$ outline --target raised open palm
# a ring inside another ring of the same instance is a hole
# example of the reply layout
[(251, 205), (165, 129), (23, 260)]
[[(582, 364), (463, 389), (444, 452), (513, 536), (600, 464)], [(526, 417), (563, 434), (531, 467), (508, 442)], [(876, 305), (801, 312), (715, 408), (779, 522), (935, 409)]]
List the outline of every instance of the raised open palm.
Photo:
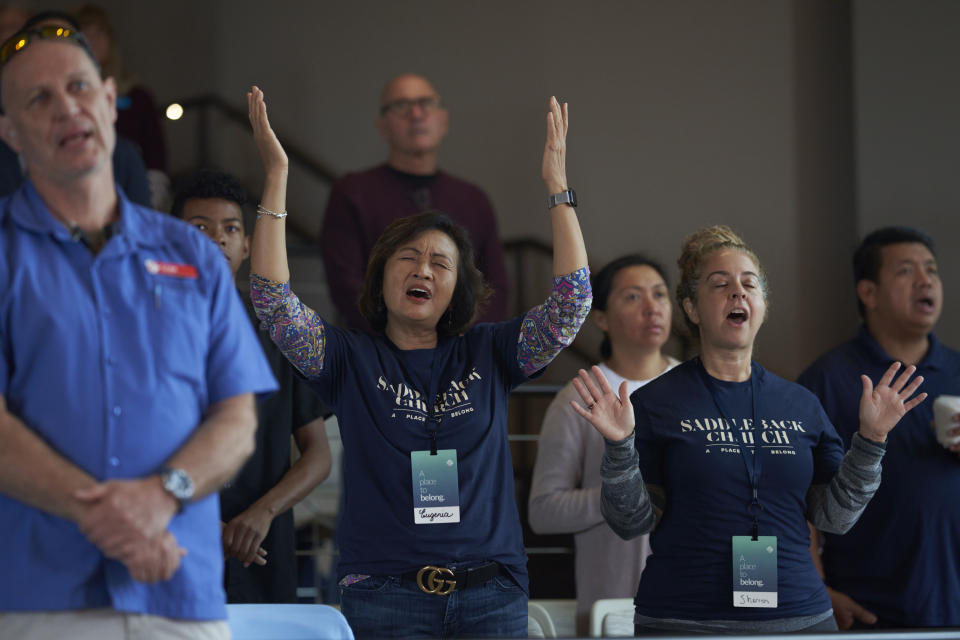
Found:
[(573, 409), (595, 427), (599, 433), (609, 440), (614, 441), (622, 440), (633, 433), (635, 422), (633, 408), (629, 398), (627, 382), (625, 381), (620, 385), (619, 394), (615, 393), (600, 368), (594, 365), (591, 370), (596, 379), (596, 383), (585, 370), (580, 369), (577, 377), (572, 381), (584, 403), (585, 407), (574, 401), (570, 403)]
[(248, 106), (248, 115), (253, 129), (254, 139), (261, 157), (262, 162), (267, 173), (276, 169), (286, 169), (288, 165), (288, 158), (269, 122), (263, 92), (254, 85), (247, 94)]
[(901, 368), (901, 363), (895, 362), (888, 368), (875, 387), (869, 377), (865, 375), (861, 376), (863, 387), (859, 410), (860, 432), (863, 437), (878, 442), (884, 442), (887, 435), (906, 413), (918, 405), (927, 397), (927, 393), (920, 393), (911, 398), (923, 382), (923, 376), (918, 376), (907, 384), (917, 367), (911, 365), (894, 379), (896, 372)]
[(566, 156), (566, 142), (569, 120), (567, 103), (560, 104), (555, 97), (551, 97), (547, 116), (546, 137), (542, 161), (542, 176), (549, 191), (567, 189), (565, 160)]

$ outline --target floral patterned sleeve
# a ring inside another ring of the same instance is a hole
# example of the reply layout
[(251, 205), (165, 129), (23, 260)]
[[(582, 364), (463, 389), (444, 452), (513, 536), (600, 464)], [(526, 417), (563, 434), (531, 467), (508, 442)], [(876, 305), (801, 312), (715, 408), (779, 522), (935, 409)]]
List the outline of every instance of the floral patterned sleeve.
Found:
[(289, 282), (275, 282), (251, 273), (250, 280), (250, 295), (257, 317), (266, 329), (271, 338), (291, 363), (307, 378), (317, 378), (323, 370), (325, 342), (325, 326), (323, 321), (315, 311), (303, 304), (290, 288)]
[(530, 376), (549, 364), (560, 352), (572, 342), (590, 310), (592, 299), (589, 268), (585, 267), (569, 274), (553, 278), (553, 291), (544, 303), (528, 311), (524, 317), (518, 340), (517, 362), (524, 375)]

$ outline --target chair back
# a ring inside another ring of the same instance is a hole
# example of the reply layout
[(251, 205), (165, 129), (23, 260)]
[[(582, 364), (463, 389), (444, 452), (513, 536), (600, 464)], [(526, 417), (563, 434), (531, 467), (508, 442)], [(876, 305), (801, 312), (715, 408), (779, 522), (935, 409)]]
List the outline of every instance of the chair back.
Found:
[(634, 635), (634, 603), (632, 598), (611, 598), (596, 600), (591, 608), (590, 619), (590, 637), (625, 637)]
[[(547, 609), (538, 603), (532, 601), (528, 603), (528, 630), (530, 637), (556, 638), (557, 634), (555, 626)], [(533, 635), (539, 630), (541, 635)]]
[(320, 604), (227, 604), (228, 620), (233, 640), (354, 640), (353, 633), (341, 612), (333, 607)]

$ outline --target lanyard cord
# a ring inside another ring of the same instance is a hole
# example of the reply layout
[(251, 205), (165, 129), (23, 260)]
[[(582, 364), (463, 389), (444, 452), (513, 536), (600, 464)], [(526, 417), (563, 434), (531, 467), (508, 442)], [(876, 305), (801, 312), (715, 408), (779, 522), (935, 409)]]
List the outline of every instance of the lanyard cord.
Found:
[[(437, 397), (440, 385), (440, 371), (447, 360), (452, 342), (443, 340), (438, 338), (438, 344), (433, 350), (431, 361), (431, 371), (424, 399), (427, 409), (426, 429), (430, 442), (430, 451), (433, 456), (438, 455), (437, 440), (438, 427), (442, 419), (437, 410)], [(397, 360), (408, 382), (413, 383), (416, 378), (412, 376), (403, 361), (402, 357), (398, 357)]]
[[(753, 517), (752, 533), (752, 540), (757, 541), (759, 533), (759, 515), (764, 509), (759, 499), (759, 489), (761, 474), (761, 451), (759, 435), (761, 423), (759, 417), (758, 405), (759, 395), (759, 382), (756, 368), (751, 362), (751, 399), (753, 419), (751, 431), (754, 435), (754, 448), (752, 464), (747, 454), (746, 447), (740, 438), (735, 438), (744, 464), (751, 487), (751, 498), (747, 505), (747, 513)], [(706, 371), (702, 361), (698, 358), (699, 370), (705, 386), (710, 394), (720, 414), (721, 420), (732, 419), (733, 415), (723, 409), (716, 388), (716, 384)]]

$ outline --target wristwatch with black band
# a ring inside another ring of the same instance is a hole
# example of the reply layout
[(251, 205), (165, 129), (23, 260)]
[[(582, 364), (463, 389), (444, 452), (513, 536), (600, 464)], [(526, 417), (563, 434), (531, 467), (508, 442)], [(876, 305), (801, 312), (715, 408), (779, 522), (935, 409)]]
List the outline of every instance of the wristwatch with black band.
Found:
[(556, 194), (549, 195), (548, 200), (548, 209), (552, 209), (560, 204), (568, 204), (575, 209), (578, 204), (576, 192), (572, 189), (568, 189), (564, 191)]

